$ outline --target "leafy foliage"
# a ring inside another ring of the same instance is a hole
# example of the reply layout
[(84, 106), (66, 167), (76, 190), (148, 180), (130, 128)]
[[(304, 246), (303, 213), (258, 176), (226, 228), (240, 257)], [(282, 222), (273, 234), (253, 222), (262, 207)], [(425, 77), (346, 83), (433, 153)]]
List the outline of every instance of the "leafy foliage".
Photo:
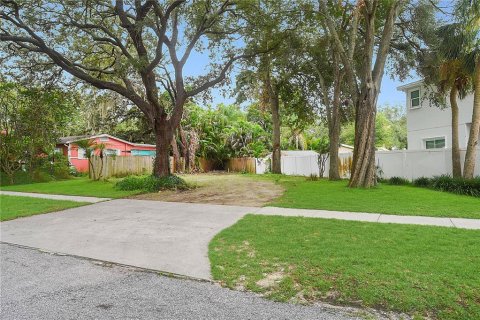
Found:
[(480, 176), (472, 179), (456, 178), (446, 175), (441, 176), (435, 177), (430, 180), (430, 187), (437, 190), (459, 194), (467, 195), (476, 197), (480, 197)]
[(427, 177), (419, 177), (421, 178), (414, 179), (412, 183), (413, 183), (414, 186), (421, 187), (430, 187), (431, 183), (431, 179)]
[(220, 105), (215, 109), (204, 109), (193, 104), (189, 109), (191, 126), (196, 128), (199, 134), (199, 148), (198, 152), (199, 156), (221, 162), (232, 157), (259, 157), (265, 155), (268, 151), (269, 139), (267, 131), (259, 124), (254, 122), (248, 121), (247, 114), (241, 110), (238, 106), (232, 105)]
[(118, 190), (127, 191), (140, 190), (150, 192), (157, 192), (161, 190), (186, 190), (190, 188), (186, 181), (179, 177), (174, 175), (170, 175), (168, 176), (159, 178), (154, 176), (144, 176), (140, 177), (136, 176), (130, 176), (125, 178), (118, 182), (115, 186)]
[(448, 175), (442, 175), (431, 178), (423, 177), (414, 180), (412, 185), (419, 187), (429, 188), (433, 189), (457, 194), (466, 195), (477, 197), (480, 197), (480, 176), (472, 179), (467, 179), (459, 177), (458, 178), (454, 178)]
[[(407, 147), (407, 136), (406, 117), (402, 108), (400, 107), (385, 106), (379, 110), (376, 119), (376, 126), (375, 131), (376, 137), (375, 145), (377, 148), (382, 147), (388, 149), (403, 149)], [(354, 144), (355, 126), (353, 122), (349, 122), (343, 126), (341, 134), (341, 142), (347, 144), (352, 145)]]
[(0, 83), (0, 129), (1, 133), (0, 146), (0, 169), (9, 176), (10, 183), (14, 183), (15, 174), (22, 169), (29, 172), (33, 176), (35, 171), (43, 166), (48, 156), (53, 154), (56, 141), (64, 132), (71, 120), (70, 116), (76, 107), (75, 99), (69, 94), (57, 89), (29, 88), (14, 83)]
[(388, 179), (387, 183), (391, 185), (409, 185), (410, 183), (410, 181), (404, 178), (400, 177), (390, 177), (392, 178)]

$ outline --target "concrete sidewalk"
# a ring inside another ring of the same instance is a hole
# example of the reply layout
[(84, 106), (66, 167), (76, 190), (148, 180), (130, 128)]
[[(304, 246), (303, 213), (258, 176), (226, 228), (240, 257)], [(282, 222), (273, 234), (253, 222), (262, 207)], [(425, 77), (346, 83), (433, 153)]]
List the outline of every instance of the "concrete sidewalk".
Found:
[(424, 225), (448, 227), (453, 227), (465, 229), (480, 229), (480, 219), (451, 218), (419, 216), (412, 216), (392, 215), (373, 213), (347, 212), (320, 210), (300, 209), (269, 207), (264, 207), (254, 212), (255, 214), (289, 216), (298, 216), (320, 218), (356, 221), (372, 222), (379, 223), (411, 224), (416, 225)]
[(111, 200), (111, 198), (100, 198), (96, 197), (78, 196), (65, 195), (49, 194), (34, 193), (22, 192), (6, 191), (0, 190), (0, 194), (3, 195), (18, 196), (29, 197), (49, 199), (56, 200), (66, 200), (79, 202), (83, 202), (96, 203)]

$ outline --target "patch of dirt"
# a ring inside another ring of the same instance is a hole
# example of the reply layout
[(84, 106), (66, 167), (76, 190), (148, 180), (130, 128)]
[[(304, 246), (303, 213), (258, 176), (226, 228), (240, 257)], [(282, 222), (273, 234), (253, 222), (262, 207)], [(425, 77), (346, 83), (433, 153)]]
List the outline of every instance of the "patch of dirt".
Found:
[(157, 193), (143, 194), (130, 197), (134, 199), (174, 202), (201, 203), (244, 206), (261, 207), (283, 194), (284, 190), (281, 186), (271, 181), (261, 180), (250, 177), (237, 174), (208, 174), (181, 175), (189, 183), (197, 186), (197, 188), (184, 191), (162, 191)]
[(241, 291), (246, 291), (245, 285), (246, 281), (246, 277), (245, 275), (241, 275), (237, 280), (235, 284), (234, 290)]
[(283, 272), (279, 271), (280, 272), (276, 272), (268, 274), (262, 279), (256, 282), (257, 285), (261, 287), (266, 289), (271, 288), (273, 287), (285, 277), (285, 275)]

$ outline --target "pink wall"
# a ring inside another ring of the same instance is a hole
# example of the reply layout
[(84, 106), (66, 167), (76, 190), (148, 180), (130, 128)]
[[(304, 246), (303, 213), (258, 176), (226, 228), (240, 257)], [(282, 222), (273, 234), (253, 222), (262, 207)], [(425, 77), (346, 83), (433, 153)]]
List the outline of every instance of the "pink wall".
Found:
[[(120, 150), (119, 156), (131, 156), (131, 149), (140, 150), (155, 150), (155, 146), (143, 145), (136, 145), (127, 143), (108, 137), (91, 139), (98, 144), (102, 143), (106, 145), (106, 149), (111, 149)], [(62, 148), (63, 154), (69, 157), (69, 162), (80, 172), (88, 172), (88, 159), (78, 159), (78, 146), (74, 143), (70, 143), (70, 156), (68, 156), (68, 146), (60, 144), (56, 148)], [(105, 141), (103, 140), (108, 139)]]

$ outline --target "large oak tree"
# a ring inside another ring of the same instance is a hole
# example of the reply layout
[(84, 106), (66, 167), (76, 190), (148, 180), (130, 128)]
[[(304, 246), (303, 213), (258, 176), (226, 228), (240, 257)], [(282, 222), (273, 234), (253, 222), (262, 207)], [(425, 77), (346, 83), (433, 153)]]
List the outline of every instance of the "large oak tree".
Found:
[[(60, 70), (64, 80), (79, 80), (100, 89), (110, 90), (128, 99), (145, 114), (155, 134), (157, 148), (153, 174), (159, 177), (169, 175), (169, 149), (175, 128), (180, 124), (185, 103), (191, 98), (222, 82), (226, 77), (233, 63), (246, 56), (241, 47), (241, 41), (234, 41), (240, 29), (245, 26), (237, 13), (239, 2), (227, 0), (199, 0), (195, 1), (177, 0), (120, 0), (74, 1), (64, 0), (34, 1), (0, 0), (0, 63), (5, 73), (14, 71), (38, 73), (49, 70)], [(211, 56), (212, 63), (201, 76), (187, 77), (183, 71), (191, 55), (195, 50)]]

